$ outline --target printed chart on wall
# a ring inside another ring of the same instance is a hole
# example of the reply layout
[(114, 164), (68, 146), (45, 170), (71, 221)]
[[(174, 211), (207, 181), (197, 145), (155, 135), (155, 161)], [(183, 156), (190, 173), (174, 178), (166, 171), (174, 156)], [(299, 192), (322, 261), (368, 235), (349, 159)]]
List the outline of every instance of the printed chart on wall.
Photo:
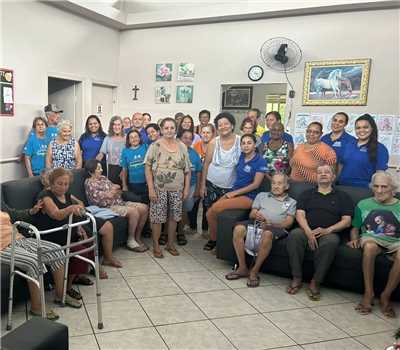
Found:
[[(378, 129), (379, 141), (387, 147), (390, 156), (389, 165), (399, 167), (400, 165), (400, 116), (379, 114), (371, 114), (375, 119)], [(334, 113), (297, 113), (295, 119), (294, 140), (295, 144), (305, 143), (305, 132), (307, 125), (313, 121), (322, 122), (324, 134), (329, 133), (331, 129), (330, 125), (331, 119)], [(350, 113), (349, 116), (349, 122), (346, 128), (347, 132), (355, 136), (354, 127), (355, 120), (362, 114)]]
[(13, 70), (8, 69), (4, 68), (0, 68), (0, 115), (5, 116), (14, 116), (14, 75)]

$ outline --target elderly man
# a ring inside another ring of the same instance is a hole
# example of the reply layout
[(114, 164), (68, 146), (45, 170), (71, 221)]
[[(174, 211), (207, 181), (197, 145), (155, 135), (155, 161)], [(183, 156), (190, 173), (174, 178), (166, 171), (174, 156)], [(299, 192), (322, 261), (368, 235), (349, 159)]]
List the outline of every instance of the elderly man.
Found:
[(54, 104), (49, 104), (44, 107), (44, 109), (48, 124), (46, 131), (47, 136), (51, 139), (53, 139), (57, 137), (58, 133), (58, 125), (60, 121), (61, 117), (61, 113), (63, 113), (63, 110), (62, 110)]
[(335, 179), (335, 173), (333, 168), (328, 165), (320, 165), (317, 169), (317, 188), (303, 192), (299, 198), (297, 204), (296, 219), (300, 227), (293, 230), (289, 235), (287, 247), (293, 279), (287, 290), (288, 294), (296, 294), (301, 287), (302, 283), (302, 269), (304, 254), (307, 248), (313, 252), (314, 258), (314, 274), (307, 291), (310, 300), (316, 301), (320, 299), (320, 291), (319, 287), (328, 271), (335, 256), (336, 250), (340, 242), (339, 233), (340, 232), (351, 225), (351, 217), (353, 213), (353, 204), (351, 199), (347, 194), (332, 187)]
[(377, 172), (372, 177), (370, 186), (373, 192), (374, 197), (362, 200), (357, 204), (354, 217), (352, 222), (351, 239), (348, 244), (351, 248), (363, 248), (363, 257), (362, 266), (363, 270), (365, 291), (362, 301), (356, 306), (356, 310), (362, 314), (369, 314), (372, 310), (372, 304), (374, 297), (374, 291), (373, 287), (375, 258), (379, 254), (384, 252), (391, 256), (393, 260), (393, 265), (390, 271), (386, 286), (380, 297), (380, 305), (382, 313), (387, 317), (394, 318), (396, 314), (390, 302), (390, 298), (392, 293), (400, 282), (400, 200), (394, 197), (397, 187), (391, 175), (387, 172)]
[(148, 144), (149, 144), (149, 140), (145, 129), (143, 126), (144, 126), (144, 118), (142, 113), (137, 112), (135, 113), (134, 113), (132, 117), (132, 121), (131, 126), (132, 124), (132, 129), (139, 131), (143, 143)]

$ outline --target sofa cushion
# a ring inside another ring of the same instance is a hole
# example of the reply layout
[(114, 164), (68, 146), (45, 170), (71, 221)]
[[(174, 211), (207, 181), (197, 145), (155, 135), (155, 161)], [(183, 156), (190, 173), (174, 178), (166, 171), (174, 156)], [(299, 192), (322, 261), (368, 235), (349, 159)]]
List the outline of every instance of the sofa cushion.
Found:
[(18, 180), (9, 181), (1, 184), (1, 189), (2, 199), (9, 207), (17, 209), (26, 209), (31, 208), (34, 204), (36, 196), (42, 189), (42, 185), (40, 181), (40, 177), (36, 176), (35, 177), (25, 178)]

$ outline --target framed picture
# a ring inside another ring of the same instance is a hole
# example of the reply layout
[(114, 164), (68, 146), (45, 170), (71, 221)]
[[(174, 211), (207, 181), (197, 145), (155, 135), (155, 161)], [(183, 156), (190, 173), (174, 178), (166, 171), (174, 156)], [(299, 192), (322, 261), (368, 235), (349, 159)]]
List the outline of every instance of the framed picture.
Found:
[(180, 81), (192, 81), (194, 80), (195, 70), (195, 65), (192, 63), (180, 63), (178, 67), (178, 71), (177, 80)]
[(252, 104), (252, 86), (235, 86), (230, 88), (229, 88), (223, 93), (222, 100), (222, 109), (231, 109), (235, 110), (246, 109), (250, 109)]
[(155, 89), (155, 103), (160, 104), (166, 104), (170, 103), (171, 97), (171, 88), (168, 86), (157, 86)]
[(156, 64), (156, 81), (171, 81), (172, 79), (172, 71), (173, 65), (170, 63), (164, 63), (160, 64)]
[(14, 74), (13, 70), (5, 68), (0, 68), (0, 116), (14, 116)]
[(193, 101), (193, 85), (178, 85), (176, 88), (176, 103), (192, 103)]
[(320, 61), (306, 62), (305, 66), (303, 95), (303, 105), (366, 105), (371, 59), (350, 59), (348, 60), (342, 60)]

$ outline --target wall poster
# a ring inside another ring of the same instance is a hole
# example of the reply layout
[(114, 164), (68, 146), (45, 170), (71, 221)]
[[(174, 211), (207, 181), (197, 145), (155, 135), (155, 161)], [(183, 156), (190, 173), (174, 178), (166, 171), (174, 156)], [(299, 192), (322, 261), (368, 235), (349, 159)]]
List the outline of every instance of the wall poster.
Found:
[(5, 68), (0, 68), (0, 116), (14, 116), (14, 75), (13, 70)]

